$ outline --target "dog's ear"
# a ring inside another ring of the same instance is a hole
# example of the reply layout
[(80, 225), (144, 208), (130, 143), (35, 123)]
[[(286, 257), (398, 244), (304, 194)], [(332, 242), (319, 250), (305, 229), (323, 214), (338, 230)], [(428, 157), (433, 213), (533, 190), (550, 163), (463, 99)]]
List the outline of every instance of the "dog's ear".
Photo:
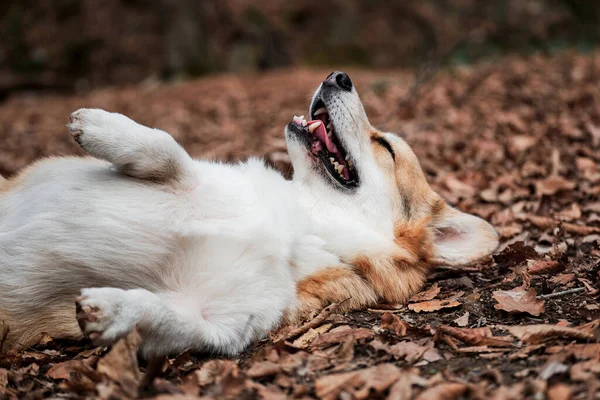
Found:
[(454, 265), (465, 264), (491, 254), (498, 247), (498, 235), (492, 226), (482, 219), (470, 214), (464, 213), (446, 205), (433, 218), (431, 226), (434, 237), (434, 249), (433, 262), (437, 264)]

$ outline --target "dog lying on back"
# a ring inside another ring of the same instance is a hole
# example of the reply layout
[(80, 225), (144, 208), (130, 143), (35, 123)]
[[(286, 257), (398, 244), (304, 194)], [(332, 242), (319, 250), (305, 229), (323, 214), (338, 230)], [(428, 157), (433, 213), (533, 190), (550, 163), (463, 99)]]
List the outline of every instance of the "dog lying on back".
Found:
[(44, 331), (54, 338), (91, 338), (96, 344), (110, 344), (137, 327), (143, 339), (142, 351), (147, 355), (174, 353), (187, 349), (235, 354), (283, 323), (297, 321), (333, 302), (342, 302), (342, 310), (359, 309), (379, 302), (402, 303), (422, 287), (431, 264), (461, 265), (490, 254), (497, 247), (497, 232), (483, 220), (452, 208), (430, 188), (414, 153), (400, 137), (373, 129), (347, 73), (334, 72), (317, 88), (310, 106), (310, 122), (298, 116), (286, 127), (285, 135), (295, 174), (290, 182), (258, 160), (232, 165), (192, 159), (167, 132), (145, 127), (122, 115), (95, 109), (80, 109), (72, 114), (68, 127), (74, 139), (94, 158), (59, 157), (40, 160), (12, 179), (0, 181), (0, 320), (10, 327), (7, 348), (24, 348), (37, 342)]

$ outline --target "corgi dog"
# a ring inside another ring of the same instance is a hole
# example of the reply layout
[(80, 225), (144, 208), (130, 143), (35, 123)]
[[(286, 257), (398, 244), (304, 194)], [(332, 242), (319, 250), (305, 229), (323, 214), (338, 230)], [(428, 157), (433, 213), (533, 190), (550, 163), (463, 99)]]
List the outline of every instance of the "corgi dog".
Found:
[(136, 327), (143, 340), (141, 350), (144, 356), (171, 354), (187, 349), (234, 355), (284, 323), (296, 323), (332, 303), (341, 303), (341, 311), (364, 308), (380, 302), (401, 303), (420, 290), (433, 264), (461, 265), (491, 254), (499, 242), (494, 228), (484, 220), (452, 208), (431, 189), (413, 151), (398, 135), (378, 131), (371, 125), (351, 79), (344, 72), (333, 72), (322, 82), (312, 97), (308, 120), (297, 116), (285, 128), (286, 145), (295, 171), (291, 182), (256, 158), (234, 165), (192, 159), (167, 132), (143, 126), (122, 115), (97, 109), (81, 109), (72, 113), (68, 127), (73, 138), (91, 157), (61, 157), (44, 159), (31, 165), (14, 178), (0, 181), (0, 321), (10, 330), (3, 350), (30, 347), (45, 333), (54, 338), (90, 338), (95, 344), (110, 345)]

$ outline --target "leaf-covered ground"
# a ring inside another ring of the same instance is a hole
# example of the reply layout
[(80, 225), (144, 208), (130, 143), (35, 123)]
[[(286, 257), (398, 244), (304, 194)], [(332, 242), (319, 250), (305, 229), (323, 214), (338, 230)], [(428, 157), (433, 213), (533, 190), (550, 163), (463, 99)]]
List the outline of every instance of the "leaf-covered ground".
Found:
[[(600, 399), (600, 166), (600, 62), (591, 55), (562, 54), (547, 58), (512, 59), (439, 74), (437, 78), (414, 87), (412, 73), (350, 71), (374, 126), (400, 133), (414, 147), (433, 186), (453, 205), (491, 221), (501, 235), (501, 247), (492, 258), (458, 269), (440, 268), (432, 274), (426, 288), (406, 305), (379, 305), (373, 309), (340, 315), (333, 304), (302, 327), (281, 329), (235, 360), (185, 353), (173, 358), (138, 362), (134, 353), (139, 339), (134, 333), (111, 349), (94, 348), (91, 344), (55, 341), (45, 336), (36, 347), (0, 358), (0, 398), (78, 397), (121, 398), (141, 396), (167, 398), (218, 398), (429, 399), (482, 398), (505, 399)], [(80, 107), (99, 107), (125, 113), (145, 124), (168, 130), (194, 155), (227, 160), (262, 154), (285, 173), (291, 172), (282, 135), (284, 124), (306, 109), (312, 91), (329, 71), (288, 70), (254, 77), (219, 76), (175, 85), (148, 84), (127, 88), (110, 88), (70, 97), (28, 95), (11, 98), (0, 105), (0, 173), (10, 175), (41, 155), (81, 153), (63, 128), (71, 111)]]

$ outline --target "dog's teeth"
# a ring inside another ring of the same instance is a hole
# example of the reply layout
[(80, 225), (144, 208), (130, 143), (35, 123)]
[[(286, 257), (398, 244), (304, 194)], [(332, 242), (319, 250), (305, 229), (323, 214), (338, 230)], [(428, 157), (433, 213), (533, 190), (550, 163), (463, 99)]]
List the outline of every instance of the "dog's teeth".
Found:
[(344, 165), (340, 165), (338, 164), (335, 168), (339, 175), (342, 176), (342, 173), (345, 167)]
[(315, 116), (328, 112), (327, 111), (325, 107), (320, 107), (322, 108), (317, 109), (314, 113)]
[(335, 160), (335, 158), (331, 157), (329, 159), (331, 164), (334, 164)]
[(307, 126), (307, 122), (304, 118), (301, 122), (302, 126), (306, 127)]
[(328, 138), (329, 137), (333, 136), (332, 135), (332, 131), (331, 130), (327, 131)]
[(326, 127), (328, 130), (332, 128), (332, 122), (330, 121), (327, 125)]
[(322, 123), (321, 121), (317, 121), (315, 122), (314, 122), (308, 126), (310, 132), (313, 133)]
[(346, 161), (348, 161), (350, 157), (349, 155), (346, 155), (345, 158)]

